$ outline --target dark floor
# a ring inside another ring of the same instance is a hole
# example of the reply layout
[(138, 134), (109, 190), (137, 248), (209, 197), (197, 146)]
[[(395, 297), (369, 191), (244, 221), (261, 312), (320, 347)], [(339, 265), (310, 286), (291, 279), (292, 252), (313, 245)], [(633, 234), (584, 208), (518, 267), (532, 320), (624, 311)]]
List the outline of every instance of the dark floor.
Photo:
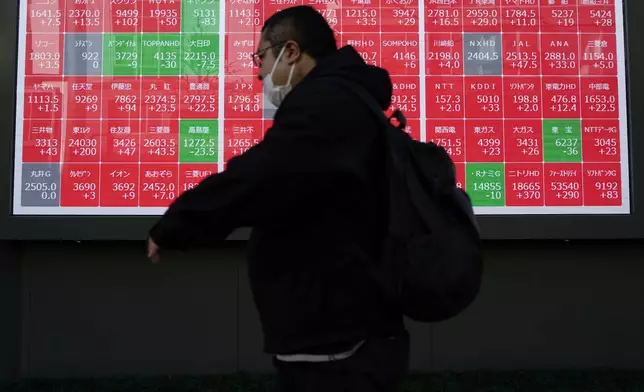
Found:
[[(566, 392), (644, 392), (644, 371), (589, 370), (587, 371), (553, 371), (444, 373), (410, 376), (400, 388), (399, 392)], [(147, 378), (140, 378), (127, 376), (97, 379), (59, 380), (28, 380), (0, 389), (5, 392), (268, 392), (273, 390), (273, 377), (257, 375), (232, 375), (230, 376), (212, 376), (198, 377), (186, 376)]]

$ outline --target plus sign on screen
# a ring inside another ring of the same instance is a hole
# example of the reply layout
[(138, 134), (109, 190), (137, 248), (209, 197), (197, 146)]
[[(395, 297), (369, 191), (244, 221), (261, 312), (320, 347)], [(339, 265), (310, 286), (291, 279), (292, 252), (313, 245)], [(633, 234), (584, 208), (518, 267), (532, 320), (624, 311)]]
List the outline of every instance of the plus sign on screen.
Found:
[(339, 46), (353, 45), (367, 63), (388, 69), (394, 85), (390, 113), (398, 107), (408, 118), (407, 132), (417, 139), (443, 146), (457, 165), (458, 185), (468, 192), (478, 214), (599, 214), (629, 213), (629, 176), (623, 0), (92, 0), (21, 0), (16, 138), (14, 213), (28, 215), (160, 215), (175, 198), (210, 175), (225, 170), (226, 162), (261, 142), (276, 110), (263, 96), (252, 59), (264, 20), (282, 8), (295, 5), (313, 5), (336, 31)]

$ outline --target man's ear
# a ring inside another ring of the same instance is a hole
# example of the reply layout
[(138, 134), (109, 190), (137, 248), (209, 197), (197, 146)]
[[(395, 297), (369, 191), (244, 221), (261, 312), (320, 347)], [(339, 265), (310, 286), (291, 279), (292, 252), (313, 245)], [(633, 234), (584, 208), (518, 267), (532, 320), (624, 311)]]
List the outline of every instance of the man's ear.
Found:
[(285, 45), (285, 51), (284, 55), (286, 56), (287, 65), (291, 65), (298, 61), (302, 54), (300, 47), (298, 43), (294, 41), (288, 41)]

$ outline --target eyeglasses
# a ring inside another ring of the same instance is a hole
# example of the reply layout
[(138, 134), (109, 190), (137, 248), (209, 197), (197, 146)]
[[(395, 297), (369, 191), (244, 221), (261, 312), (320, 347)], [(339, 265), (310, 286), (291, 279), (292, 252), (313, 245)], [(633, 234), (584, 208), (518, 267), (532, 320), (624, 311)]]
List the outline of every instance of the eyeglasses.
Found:
[(284, 44), (284, 42), (281, 42), (276, 44), (260, 49), (256, 52), (252, 54), (252, 58), (253, 62), (256, 67), (261, 67), (262, 62), (262, 58), (267, 51), (276, 47), (280, 46)]

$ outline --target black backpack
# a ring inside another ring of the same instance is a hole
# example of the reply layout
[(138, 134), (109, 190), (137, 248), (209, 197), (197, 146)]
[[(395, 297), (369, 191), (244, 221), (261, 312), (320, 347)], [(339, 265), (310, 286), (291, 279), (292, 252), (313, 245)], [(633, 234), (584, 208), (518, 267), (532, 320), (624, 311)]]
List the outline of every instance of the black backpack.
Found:
[[(445, 149), (431, 142), (425, 143), (414, 140), (404, 130), (407, 121), (399, 109), (388, 119), (373, 97), (359, 84), (344, 78), (333, 79), (359, 96), (381, 122), (387, 147), (386, 167), (388, 182), (388, 216), (387, 233), (383, 246), (381, 263), (375, 266), (372, 272), (389, 299), (403, 314), (414, 320), (424, 322), (437, 322), (456, 316), (472, 303), (480, 290), (483, 267), (483, 255), (479, 230), (468, 194), (456, 186), (456, 171), (452, 160)], [(392, 119), (400, 124), (392, 125)]]

